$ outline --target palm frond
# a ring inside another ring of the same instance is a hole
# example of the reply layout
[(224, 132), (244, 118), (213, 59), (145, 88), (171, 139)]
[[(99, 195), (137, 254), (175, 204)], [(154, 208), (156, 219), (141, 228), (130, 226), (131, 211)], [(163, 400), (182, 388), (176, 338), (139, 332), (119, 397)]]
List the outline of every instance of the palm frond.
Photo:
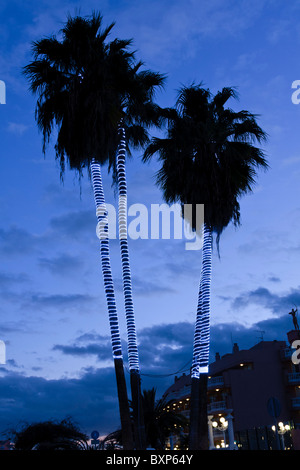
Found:
[(243, 110), (236, 112), (224, 106), (230, 98), (237, 99), (236, 89), (229, 87), (225, 87), (214, 96), (200, 84), (187, 87), (182, 87), (179, 91), (175, 107), (163, 111), (167, 127), (165, 138), (152, 138), (143, 155), (143, 161), (147, 161), (155, 155), (161, 163), (161, 167), (157, 174), (157, 184), (161, 188), (165, 200), (170, 203), (179, 201), (183, 204), (205, 204), (205, 223), (217, 234), (217, 244), (224, 229), (231, 221), (238, 226), (240, 222), (240, 212), (239, 199), (245, 192), (251, 192), (255, 184), (259, 168), (267, 169), (268, 165), (263, 151), (255, 145), (266, 141), (267, 135), (257, 123), (257, 116)]

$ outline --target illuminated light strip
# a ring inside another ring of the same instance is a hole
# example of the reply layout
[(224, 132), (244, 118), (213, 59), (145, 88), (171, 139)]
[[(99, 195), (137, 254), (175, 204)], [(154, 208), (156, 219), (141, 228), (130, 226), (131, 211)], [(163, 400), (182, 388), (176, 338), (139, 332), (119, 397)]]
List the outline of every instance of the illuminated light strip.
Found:
[(204, 224), (203, 243), (203, 257), (202, 264), (203, 268), (202, 285), (202, 311), (200, 325), (201, 334), (200, 357), (199, 359), (200, 373), (208, 373), (210, 338), (210, 308), (211, 286), (212, 258), (212, 230)]
[(202, 269), (201, 272), (199, 290), (197, 308), (194, 337), (193, 353), (193, 357), (191, 375), (192, 378), (199, 378), (199, 358), (200, 354), (201, 332), (200, 325), (202, 306), (202, 292), (201, 288), (202, 274)]
[(110, 260), (110, 255), (108, 233), (108, 225), (107, 214), (102, 183), (100, 164), (96, 163), (94, 159), (91, 164), (92, 181), (96, 208), (96, 214), (98, 219), (100, 246), (100, 250), (105, 292), (108, 310), (110, 328), (113, 354), (113, 359), (123, 359), (122, 350), (116, 305), (113, 281)]
[(120, 126), (119, 131), (120, 142), (119, 144), (117, 156), (117, 170), (119, 190), (119, 233), (123, 279), (123, 285), (125, 304), (125, 311), (127, 326), (128, 348), (128, 355), (129, 369), (132, 370), (139, 371), (140, 368), (136, 332), (134, 313), (134, 309), (132, 293), (131, 272), (130, 268), (128, 244), (127, 233), (127, 189), (125, 165), (126, 142), (125, 137), (125, 129)]
[(191, 376), (198, 379), (201, 373), (208, 373), (209, 367), (210, 328), (210, 301), (211, 279), (212, 249), (212, 230), (204, 223), (203, 230), (202, 266), (199, 290), (194, 338), (193, 353), (193, 358)]

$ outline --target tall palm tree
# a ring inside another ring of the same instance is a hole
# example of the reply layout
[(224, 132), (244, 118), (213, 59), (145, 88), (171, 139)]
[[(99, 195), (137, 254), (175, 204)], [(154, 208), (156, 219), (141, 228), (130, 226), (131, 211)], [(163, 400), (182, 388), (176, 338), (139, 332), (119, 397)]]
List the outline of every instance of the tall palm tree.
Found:
[[(33, 44), (34, 60), (23, 69), (31, 83), (31, 91), (38, 95), (36, 110), (37, 125), (43, 134), (43, 148), (44, 152), (53, 130), (57, 126), (56, 157), (60, 163), (62, 177), (65, 170), (66, 159), (70, 168), (78, 171), (80, 176), (84, 168), (88, 168), (92, 178), (98, 221), (103, 230), (100, 238), (103, 275), (110, 321), (113, 350), (118, 387), (121, 421), (128, 422), (129, 412), (123, 368), (123, 358), (114, 295), (114, 290), (109, 257), (109, 248), (105, 202), (101, 174), (101, 165), (107, 162), (119, 184), (119, 194), (124, 193), (125, 175), (122, 164), (116, 164), (116, 154), (118, 149), (118, 162), (125, 158), (123, 150), (124, 144), (118, 133), (120, 126), (127, 131), (127, 147), (139, 147), (149, 140), (146, 127), (158, 123), (158, 108), (152, 100), (155, 87), (162, 85), (164, 78), (158, 74), (147, 71), (140, 71), (141, 63), (136, 63), (134, 53), (129, 51), (131, 40), (116, 39), (110, 42), (105, 41), (114, 24), (110, 25), (102, 31), (102, 16), (94, 13), (90, 19), (79, 17), (70, 17), (62, 30), (62, 41), (54, 37), (43, 39)], [(139, 377), (139, 371), (136, 366), (138, 358), (133, 310), (126, 307), (128, 338), (128, 351), (131, 374)], [(128, 252), (125, 248), (126, 242), (122, 241), (121, 248), (125, 293), (125, 305), (127, 305), (131, 287), (127, 284), (130, 277)], [(127, 422), (126, 430), (122, 424), (125, 445), (132, 445), (130, 426)], [(131, 380), (133, 389), (139, 386), (139, 380)], [(133, 401), (139, 401), (136, 392), (132, 390)], [(122, 223), (123, 213), (121, 209), (118, 215)]]
[[(55, 146), (56, 156), (60, 163), (61, 175), (64, 175), (66, 159), (70, 168), (75, 170), (81, 175), (84, 168), (88, 168), (92, 178), (98, 221), (105, 222), (105, 203), (102, 184), (100, 164), (106, 163), (113, 164), (118, 144), (118, 123), (121, 118), (121, 104), (125, 89), (122, 77), (132, 76), (133, 54), (127, 50), (131, 42), (117, 39), (109, 43), (105, 42), (114, 24), (102, 30), (102, 16), (95, 13), (88, 20), (79, 16), (69, 17), (61, 32), (61, 42), (54, 36), (33, 43), (33, 52), (34, 60), (23, 69), (31, 84), (30, 88), (33, 93), (38, 95), (36, 107), (36, 118), (37, 124), (43, 135), (43, 149), (44, 153), (53, 131), (57, 127), (57, 138)], [(101, 237), (100, 242), (102, 267), (111, 333), (111, 337), (124, 448), (132, 449), (134, 445), (123, 362), (123, 358), (109, 255), (109, 243), (107, 237)], [(108, 230), (104, 222), (103, 231)]]
[[(162, 189), (165, 200), (169, 203), (178, 201), (183, 205), (191, 203), (195, 209), (196, 204), (204, 204), (204, 214), (202, 260), (195, 327), (191, 375), (192, 381), (190, 427), (190, 449), (205, 448), (207, 444), (207, 413), (206, 408), (207, 380), (209, 364), (210, 325), (210, 301), (213, 234), (216, 235), (217, 247), (222, 231), (232, 221), (236, 226), (240, 224), (240, 211), (239, 198), (244, 194), (252, 191), (259, 166), (267, 169), (267, 163), (262, 150), (255, 143), (261, 144), (266, 138), (266, 133), (258, 126), (256, 116), (244, 110), (237, 112), (224, 106), (230, 98), (238, 98), (235, 89), (228, 87), (224, 88), (214, 96), (200, 84), (181, 88), (175, 108), (167, 110), (168, 124), (166, 139), (153, 138), (144, 155), (145, 161), (157, 152), (162, 163), (156, 179)], [(196, 220), (191, 220), (192, 227), (196, 229)]]
[(119, 142), (115, 172), (118, 185), (119, 207), (118, 213), (119, 229), (119, 236), (121, 255), (123, 284), (127, 330), (128, 354), (132, 400), (136, 447), (140, 449), (145, 448), (146, 443), (141, 392), (141, 379), (134, 311), (131, 274), (127, 233), (127, 196), (126, 163), (125, 158), (127, 147), (126, 131), (129, 136), (129, 142), (133, 142), (136, 147), (142, 147), (149, 142), (148, 128), (152, 126), (160, 127), (162, 123), (160, 109), (153, 101), (155, 89), (163, 86), (164, 76), (150, 71), (138, 71), (141, 64), (136, 65), (134, 78), (131, 83), (132, 87), (123, 103), (123, 117), (119, 123)]

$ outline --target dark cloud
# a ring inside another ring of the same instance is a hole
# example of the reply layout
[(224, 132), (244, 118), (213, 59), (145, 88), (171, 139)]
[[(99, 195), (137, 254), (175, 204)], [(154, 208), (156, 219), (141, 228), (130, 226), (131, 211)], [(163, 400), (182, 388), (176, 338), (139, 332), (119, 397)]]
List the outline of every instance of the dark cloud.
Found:
[(249, 327), (244, 326), (238, 323), (229, 323), (214, 325), (211, 329), (211, 361), (213, 361), (216, 353), (225, 354), (232, 351), (233, 343), (238, 343), (240, 349), (249, 349), (261, 340), (268, 341), (287, 341), (287, 332), (293, 328), (292, 322), (290, 316), (287, 314), (279, 317), (275, 317), (257, 322)]
[[(61, 243), (65, 241), (71, 242), (82, 241), (83, 235), (88, 234), (92, 236), (96, 239), (96, 228), (97, 220), (94, 210), (82, 210), (67, 213), (50, 219), (48, 228), (45, 232), (36, 234), (29, 231), (21, 227), (14, 225), (6, 229), (0, 227), (0, 251), (3, 255), (14, 256), (26, 255), (34, 253), (42, 253), (52, 247), (56, 247), (58, 241)], [(49, 258), (41, 257), (40, 262), (44, 261)]]
[(90, 234), (94, 233), (96, 238), (96, 227), (97, 221), (95, 213), (91, 210), (83, 210), (79, 211), (75, 211), (71, 212), (55, 217), (50, 220), (50, 225), (51, 229), (55, 232), (57, 236), (65, 236), (73, 240), (77, 237), (87, 232)]
[[(48, 308), (60, 313), (71, 309), (80, 312), (84, 309), (86, 313), (88, 308), (93, 309), (95, 299), (92, 295), (84, 293), (69, 293), (65, 294), (49, 293), (30, 291), (17, 292), (13, 291), (1, 292), (2, 302), (5, 301), (14, 307), (15, 311), (19, 310), (20, 312), (43, 311), (47, 312)], [(16, 323), (23, 324), (24, 316), (21, 321), (20, 318)]]
[[(175, 291), (169, 286), (165, 285), (161, 282), (156, 282), (152, 280), (146, 279), (148, 278), (143, 279), (136, 276), (132, 277), (132, 286), (133, 294), (137, 296), (149, 296), (166, 293), (172, 293)], [(115, 290), (119, 292), (123, 292), (123, 283), (122, 279), (118, 278), (114, 280)]]
[[(88, 432), (97, 428), (102, 435), (119, 428), (119, 419), (115, 377), (113, 367), (95, 369), (90, 367), (82, 370), (78, 378), (63, 378), (52, 380), (33, 376), (29, 377), (10, 371), (8, 363), (6, 368), (0, 366), (0, 395), (1, 431), (19, 426), (22, 421), (32, 422), (53, 419), (61, 419), (69, 415), (79, 424), (82, 430)], [(139, 330), (138, 335), (141, 367), (142, 389), (156, 388), (158, 398), (173, 383), (175, 375), (179, 375), (183, 372), (188, 373), (191, 364), (194, 327), (193, 323), (182, 322), (171, 324), (163, 324)], [(217, 351), (222, 355), (232, 351), (233, 342), (238, 343), (240, 349), (248, 349), (260, 341), (286, 340), (286, 332), (293, 328), (288, 314), (259, 322), (249, 327), (236, 323), (217, 324), (211, 327), (211, 362)], [(88, 332), (79, 336), (71, 346), (55, 345), (53, 349), (62, 353), (75, 356), (93, 354), (99, 359), (108, 359), (111, 355), (110, 339), (106, 336), (97, 335), (93, 332)], [(124, 361), (129, 396), (130, 396), (129, 375), (125, 356)], [(126, 351), (126, 343), (123, 350)]]
[(187, 322), (181, 322), (173, 324), (164, 324), (142, 329), (138, 333), (138, 338), (140, 345), (140, 349), (141, 363), (146, 371), (150, 373), (154, 371), (159, 374), (165, 374), (174, 373), (183, 368), (191, 361), (192, 355), (193, 334), (194, 330), (193, 325)]
[(35, 236), (26, 230), (15, 226), (13, 226), (6, 230), (0, 228), (0, 247), (1, 253), (11, 256), (12, 255), (18, 255), (27, 254), (31, 252), (41, 246), (40, 241), (40, 237)]
[(264, 287), (260, 287), (254, 290), (248, 291), (243, 293), (237, 297), (232, 301), (232, 308), (239, 309), (244, 308), (251, 304), (259, 305), (264, 308), (268, 308), (276, 315), (280, 315), (284, 312), (290, 311), (292, 307), (296, 304), (297, 306), (300, 302), (300, 288), (293, 288), (288, 292), (280, 295), (272, 292), (268, 289)]
[(272, 282), (277, 283), (281, 282), (281, 279), (279, 277), (275, 276), (271, 276), (267, 279)]
[(38, 261), (40, 267), (47, 270), (53, 274), (63, 276), (66, 274), (70, 274), (82, 267), (83, 261), (77, 256), (66, 254), (62, 254), (53, 258), (47, 258), (41, 257)]
[(90, 295), (84, 294), (66, 294), (62, 295), (58, 294), (47, 295), (43, 294), (35, 293), (30, 295), (27, 303), (32, 307), (45, 307), (56, 308), (62, 310), (62, 309), (75, 307), (77, 308), (81, 305), (91, 303), (93, 299)]
[[(84, 356), (95, 355), (100, 361), (105, 360), (110, 360), (112, 356), (112, 348), (110, 339), (108, 336), (92, 335), (87, 335), (77, 338), (72, 345), (55, 345), (52, 350), (57, 350), (62, 352), (63, 354), (75, 356)], [(84, 345), (80, 344), (82, 341), (93, 341)]]
[(102, 433), (107, 433), (116, 430), (119, 426), (117, 398), (113, 368), (101, 368), (103, 369), (85, 371), (80, 378), (74, 379), (47, 380), (40, 377), (26, 377), (20, 374), (10, 373), (0, 378), (0, 397), (1, 431), (5, 431), (9, 429), (14, 429), (26, 422), (28, 423), (52, 419), (61, 419), (69, 415), (79, 424), (83, 431), (89, 432), (93, 429), (98, 429)]
[(0, 272), (0, 289), (6, 289), (6, 290), (19, 284), (23, 284), (23, 283), (28, 281), (29, 279), (27, 275), (23, 273), (18, 274), (14, 274), (2, 272)]

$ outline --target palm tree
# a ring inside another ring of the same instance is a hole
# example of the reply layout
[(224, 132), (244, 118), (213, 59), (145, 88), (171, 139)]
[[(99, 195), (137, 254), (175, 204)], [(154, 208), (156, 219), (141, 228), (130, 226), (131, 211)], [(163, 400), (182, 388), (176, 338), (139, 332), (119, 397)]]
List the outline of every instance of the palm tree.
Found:
[[(125, 76), (131, 71), (132, 54), (127, 51), (130, 41), (121, 41), (116, 39), (108, 44), (104, 43), (114, 24), (101, 31), (102, 16), (94, 14), (89, 20), (79, 17), (69, 18), (62, 31), (63, 41), (59, 41), (54, 37), (43, 39), (33, 44), (34, 60), (24, 68), (24, 72), (31, 82), (31, 91), (38, 95), (36, 110), (37, 125), (43, 134), (43, 152), (53, 131), (54, 126), (58, 127), (57, 140), (55, 147), (56, 157), (60, 162), (62, 177), (65, 170), (65, 159), (67, 158), (70, 168), (78, 171), (80, 175), (85, 167), (90, 169), (94, 186), (94, 193), (98, 216), (101, 220), (101, 206), (104, 199), (100, 167), (99, 163), (113, 162), (118, 144), (117, 126), (121, 117), (120, 110), (122, 95), (124, 91), (121, 80), (116, 71)], [(117, 385), (124, 448), (133, 449), (133, 441), (121, 345), (109, 256), (108, 240), (104, 238), (100, 240), (102, 265), (109, 318), (115, 370)]]
[[(119, 147), (118, 161), (125, 157), (123, 150), (123, 142), (118, 133), (120, 126), (127, 131), (127, 146), (139, 147), (149, 140), (146, 128), (159, 122), (157, 108), (152, 99), (155, 87), (162, 85), (164, 78), (158, 74), (147, 71), (139, 71), (142, 64), (135, 62), (134, 53), (128, 50), (132, 41), (115, 39), (107, 44), (106, 39), (114, 24), (101, 31), (102, 15), (94, 13), (89, 20), (81, 17), (69, 18), (62, 31), (62, 41), (58, 41), (56, 37), (46, 38), (33, 44), (34, 61), (24, 68), (24, 72), (31, 82), (31, 91), (39, 95), (36, 108), (36, 118), (38, 126), (43, 134), (43, 152), (56, 125), (58, 130), (55, 148), (63, 176), (66, 162), (81, 175), (84, 168), (88, 168), (93, 184), (98, 221), (103, 230), (100, 239), (103, 275), (108, 308), (119, 398), (121, 420), (128, 423), (122, 425), (125, 446), (132, 445), (126, 387), (123, 369), (123, 359), (114, 294), (114, 289), (110, 264), (105, 201), (103, 191), (100, 165), (107, 162), (113, 170), (114, 179), (119, 180), (119, 195), (126, 189), (126, 181), (121, 163), (116, 166), (116, 152)], [(136, 364), (138, 358), (133, 310), (126, 307), (128, 333), (128, 351), (131, 375), (137, 376), (137, 380), (130, 380), (135, 390), (139, 385), (139, 371)], [(128, 251), (125, 246), (127, 242), (122, 240), (121, 247), (126, 306), (131, 293), (128, 283), (130, 277)], [(136, 392), (132, 391), (133, 401), (139, 401)], [(122, 223), (122, 209), (118, 215)]]
[(182, 415), (173, 411), (169, 405), (171, 402), (167, 401), (165, 397), (156, 400), (156, 388), (151, 388), (153, 389), (143, 391), (142, 402), (144, 414), (147, 442), (152, 448), (159, 449), (164, 449), (166, 444), (167, 439), (171, 433), (178, 433), (181, 429), (187, 425), (187, 419)]
[(121, 447), (122, 447), (122, 434), (121, 430), (117, 430), (110, 433), (99, 441), (99, 448), (102, 450), (109, 450), (109, 451), (117, 449)]
[(89, 437), (79, 430), (76, 424), (75, 425), (69, 417), (59, 422), (53, 421), (49, 421), (27, 424), (19, 431), (16, 430), (12, 432), (14, 444), (14, 449), (26, 451), (31, 450), (45, 450), (49, 451), (60, 450), (84, 450), (88, 448), (87, 442)]
[(133, 143), (135, 147), (142, 147), (149, 142), (149, 138), (147, 129), (152, 126), (160, 127), (162, 123), (160, 109), (153, 101), (155, 88), (162, 87), (164, 80), (162, 75), (149, 71), (139, 71), (140, 63), (136, 67), (132, 88), (123, 104), (123, 117), (119, 124), (119, 142), (115, 172), (118, 185), (119, 207), (118, 214), (120, 247), (121, 255), (123, 284), (127, 330), (128, 354), (132, 400), (136, 448), (141, 449), (145, 448), (145, 434), (141, 393), (141, 378), (135, 321), (131, 274), (127, 233), (127, 190), (125, 157), (126, 153), (126, 131), (129, 136), (129, 141)]
[[(266, 134), (257, 124), (256, 116), (244, 110), (237, 112), (224, 107), (229, 98), (238, 98), (235, 89), (228, 87), (224, 88), (214, 96), (200, 85), (180, 88), (175, 108), (166, 110), (168, 121), (167, 135), (165, 139), (153, 138), (144, 155), (145, 161), (158, 152), (162, 165), (157, 176), (157, 182), (162, 189), (165, 200), (169, 203), (178, 201), (183, 205), (192, 204), (194, 209), (197, 204), (204, 204), (202, 264), (200, 279), (195, 327), (191, 375), (192, 381), (190, 427), (190, 449), (207, 448), (207, 417), (206, 404), (210, 335), (210, 301), (213, 234), (215, 234), (218, 248), (221, 234), (225, 227), (232, 221), (237, 227), (240, 223), (240, 211), (239, 198), (244, 194), (252, 191), (258, 167), (267, 168), (267, 162), (261, 149), (255, 146), (256, 142), (260, 144), (266, 139)], [(192, 227), (196, 230), (196, 220), (190, 220)]]

